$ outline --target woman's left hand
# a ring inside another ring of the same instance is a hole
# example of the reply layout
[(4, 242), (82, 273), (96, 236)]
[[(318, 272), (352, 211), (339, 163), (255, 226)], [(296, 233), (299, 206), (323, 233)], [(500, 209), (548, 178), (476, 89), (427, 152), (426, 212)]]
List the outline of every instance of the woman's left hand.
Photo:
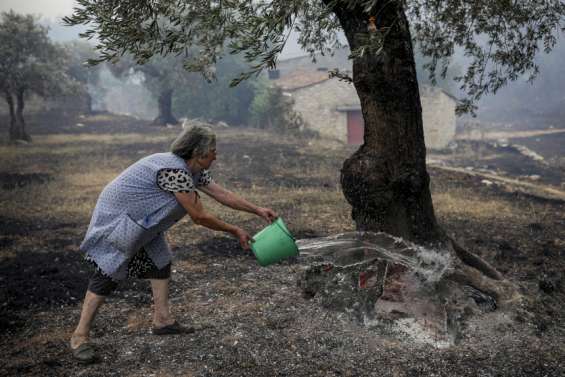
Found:
[(256, 214), (266, 220), (266, 221), (270, 223), (274, 221), (278, 216), (272, 209), (268, 208), (261, 207), (257, 209)]

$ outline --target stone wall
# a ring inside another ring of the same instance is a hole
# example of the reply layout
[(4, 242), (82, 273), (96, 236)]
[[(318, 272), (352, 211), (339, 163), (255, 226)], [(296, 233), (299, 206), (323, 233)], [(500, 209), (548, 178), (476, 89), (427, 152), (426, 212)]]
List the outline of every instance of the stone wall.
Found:
[(456, 103), (454, 99), (448, 95), (443, 90), (433, 87), (425, 86), (420, 89), (423, 117), (425, 143), (428, 149), (441, 149), (446, 148), (448, 144), (455, 137), (456, 121), (456, 116), (455, 111)]
[[(302, 116), (306, 127), (318, 131), (322, 136), (347, 142), (347, 113), (336, 110), (341, 107), (360, 108), (360, 103), (353, 85), (338, 80), (336, 78), (303, 88), (287, 91), (295, 101), (295, 110)], [(455, 136), (456, 119), (455, 110), (456, 100), (441, 89), (429, 86), (420, 85), (420, 92), (422, 105), (425, 142), (428, 149), (444, 149)], [(351, 70), (351, 62), (348, 58), (349, 52), (348, 47), (336, 51), (334, 57), (317, 55), (317, 62), (313, 63), (309, 56), (298, 57), (280, 61), (277, 66), (281, 79), (297, 72), (315, 72), (317, 68), (324, 67), (330, 69)]]
[[(347, 113), (336, 109), (343, 107), (360, 108), (360, 103), (353, 85), (340, 81), (335, 78), (310, 86), (287, 92), (292, 96), (295, 103), (294, 108), (302, 117), (307, 127), (318, 132), (321, 136), (347, 142)], [(455, 135), (456, 118), (455, 111), (456, 101), (441, 89), (424, 86), (421, 90), (425, 142), (428, 149), (444, 149)]]
[(338, 111), (337, 108), (346, 104), (354, 104), (359, 106), (359, 100), (355, 90), (352, 84), (346, 83), (333, 78), (314, 85), (289, 92), (295, 102), (294, 109), (301, 115), (306, 127), (318, 132), (321, 136), (346, 142), (347, 140), (347, 113)]

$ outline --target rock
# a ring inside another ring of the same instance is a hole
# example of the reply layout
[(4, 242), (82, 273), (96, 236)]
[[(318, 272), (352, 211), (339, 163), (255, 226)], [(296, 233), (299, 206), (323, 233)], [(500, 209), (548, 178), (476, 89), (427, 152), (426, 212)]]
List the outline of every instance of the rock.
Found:
[(523, 155), (535, 161), (541, 162), (545, 162), (544, 157), (533, 151), (525, 146), (521, 145), (513, 145), (513, 147), (517, 150)]
[(539, 288), (546, 294), (550, 294), (554, 292), (556, 288), (556, 282), (545, 274), (542, 274), (538, 283)]
[(486, 186), (490, 186), (494, 184), (493, 182), (489, 180), (484, 179), (480, 182), (482, 183), (486, 185)]

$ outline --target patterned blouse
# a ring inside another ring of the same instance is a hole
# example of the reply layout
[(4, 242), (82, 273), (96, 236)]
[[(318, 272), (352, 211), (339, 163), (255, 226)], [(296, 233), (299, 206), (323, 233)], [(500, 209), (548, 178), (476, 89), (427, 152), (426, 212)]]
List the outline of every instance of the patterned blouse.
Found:
[(173, 192), (188, 193), (195, 191), (196, 187), (208, 186), (213, 181), (208, 170), (202, 170), (198, 182), (194, 183), (192, 177), (186, 170), (178, 169), (163, 169), (159, 171), (157, 179), (158, 186), (165, 191)]

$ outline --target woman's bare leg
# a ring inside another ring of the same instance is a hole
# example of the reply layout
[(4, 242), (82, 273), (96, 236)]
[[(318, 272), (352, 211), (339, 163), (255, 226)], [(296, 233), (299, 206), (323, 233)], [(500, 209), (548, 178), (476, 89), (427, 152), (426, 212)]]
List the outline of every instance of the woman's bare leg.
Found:
[(173, 324), (175, 321), (172, 316), (170, 312), (169, 301), (169, 283), (170, 279), (150, 279), (153, 294), (154, 308), (153, 324), (155, 328), (158, 328)]
[(88, 341), (91, 327), (93, 321), (99, 308), (103, 303), (105, 299), (105, 296), (101, 296), (87, 290), (83, 304), (79, 322), (71, 337), (70, 343), (72, 349), (75, 349), (82, 344)]

